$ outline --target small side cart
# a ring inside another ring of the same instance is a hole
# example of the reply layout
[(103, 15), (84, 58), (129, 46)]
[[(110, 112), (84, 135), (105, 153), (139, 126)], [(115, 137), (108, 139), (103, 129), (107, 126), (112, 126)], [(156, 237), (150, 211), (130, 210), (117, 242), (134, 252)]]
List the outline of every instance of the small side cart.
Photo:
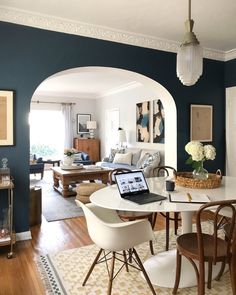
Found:
[[(9, 259), (13, 257), (13, 244), (16, 242), (15, 233), (13, 230), (13, 193), (14, 185), (13, 180), (11, 177), (10, 180), (6, 181), (0, 181), (0, 190), (7, 190), (8, 197), (8, 204), (6, 210), (5, 222), (2, 222), (3, 226), (0, 229), (0, 247), (3, 246), (10, 245), (10, 250), (7, 255), (7, 259), (8, 257)], [(0, 191), (0, 197), (2, 197), (3, 193), (2, 195)], [(6, 226), (3, 225), (5, 224)]]

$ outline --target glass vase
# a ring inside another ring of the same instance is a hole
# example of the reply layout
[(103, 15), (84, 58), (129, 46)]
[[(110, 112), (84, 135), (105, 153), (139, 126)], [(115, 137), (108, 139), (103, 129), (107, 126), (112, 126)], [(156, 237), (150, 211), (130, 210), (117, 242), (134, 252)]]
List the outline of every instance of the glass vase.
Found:
[(205, 168), (204, 170), (203, 163), (203, 161), (201, 161), (198, 167), (199, 168), (196, 168), (193, 172), (193, 178), (197, 180), (204, 180), (208, 179), (208, 172)]

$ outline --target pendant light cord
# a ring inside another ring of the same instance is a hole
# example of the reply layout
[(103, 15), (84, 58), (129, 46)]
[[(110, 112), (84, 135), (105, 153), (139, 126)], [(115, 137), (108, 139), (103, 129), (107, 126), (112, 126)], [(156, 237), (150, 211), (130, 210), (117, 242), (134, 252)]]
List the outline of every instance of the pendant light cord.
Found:
[(191, 0), (189, 0), (189, 11), (188, 12), (189, 20), (191, 20)]

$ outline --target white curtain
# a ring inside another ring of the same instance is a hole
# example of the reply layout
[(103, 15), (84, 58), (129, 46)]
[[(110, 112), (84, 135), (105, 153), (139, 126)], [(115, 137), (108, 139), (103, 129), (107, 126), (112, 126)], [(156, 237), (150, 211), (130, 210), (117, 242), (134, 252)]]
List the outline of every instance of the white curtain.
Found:
[(72, 148), (73, 146), (73, 136), (72, 119), (72, 104), (62, 104), (62, 113), (64, 120), (64, 148)]

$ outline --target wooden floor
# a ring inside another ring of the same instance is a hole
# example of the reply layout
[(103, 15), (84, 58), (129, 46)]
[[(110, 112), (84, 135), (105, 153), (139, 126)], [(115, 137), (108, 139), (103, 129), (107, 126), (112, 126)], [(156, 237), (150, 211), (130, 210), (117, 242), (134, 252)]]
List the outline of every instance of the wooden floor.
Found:
[[(6, 257), (9, 247), (0, 247), (0, 295), (40, 295), (45, 294), (44, 289), (35, 265), (34, 260), (38, 255), (43, 255), (77, 247), (88, 245), (92, 243), (88, 235), (84, 217), (80, 217), (54, 222), (48, 222), (43, 218), (41, 226), (35, 226), (31, 228), (32, 240), (17, 242), (14, 247), (14, 258), (8, 260)], [(158, 216), (155, 229), (164, 229), (164, 218)]]

